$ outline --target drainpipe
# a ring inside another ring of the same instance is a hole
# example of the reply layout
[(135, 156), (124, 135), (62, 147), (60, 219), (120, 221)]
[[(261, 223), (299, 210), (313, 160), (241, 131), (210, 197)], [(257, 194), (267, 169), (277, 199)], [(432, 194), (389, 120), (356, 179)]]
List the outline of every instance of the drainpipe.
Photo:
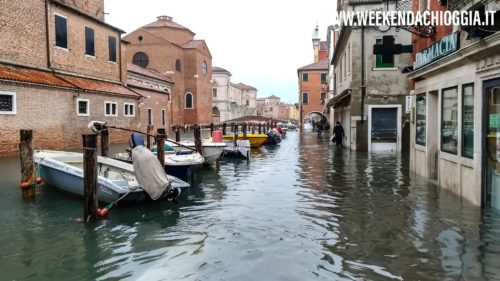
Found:
[(364, 36), (365, 28), (363, 25), (361, 28), (361, 109), (360, 107), (361, 113), (361, 123), (365, 122), (364, 121), (364, 108), (366, 91), (365, 80), (365, 38)]
[(51, 69), (52, 68), (51, 64), (50, 53), (50, 45), (49, 40), (50, 42), (49, 29), (49, 22), (48, 17), (49, 19), (48, 10), (48, 0), (45, 0), (45, 22), (46, 40), (46, 51), (47, 63), (47, 67)]

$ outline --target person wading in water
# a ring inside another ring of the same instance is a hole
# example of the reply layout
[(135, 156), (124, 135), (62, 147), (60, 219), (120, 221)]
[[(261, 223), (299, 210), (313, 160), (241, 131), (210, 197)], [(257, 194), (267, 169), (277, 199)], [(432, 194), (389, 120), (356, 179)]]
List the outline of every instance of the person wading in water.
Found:
[(343, 137), (345, 136), (343, 127), (341, 126), (339, 121), (337, 121), (333, 131), (334, 135), (334, 138), (333, 138), (336, 143), (336, 146), (340, 148), (342, 147), (342, 145)]

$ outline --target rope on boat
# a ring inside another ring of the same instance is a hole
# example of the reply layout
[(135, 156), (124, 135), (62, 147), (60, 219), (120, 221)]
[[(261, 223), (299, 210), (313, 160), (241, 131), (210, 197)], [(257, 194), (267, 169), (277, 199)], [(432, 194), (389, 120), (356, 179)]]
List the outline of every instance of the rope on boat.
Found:
[(110, 203), (105, 207), (101, 209), (98, 209), (98, 212), (101, 217), (107, 216), (109, 214), (109, 210), (118, 202), (124, 198), (133, 191), (138, 189), (138, 187), (134, 187), (136, 188), (129, 188), (129, 190), (123, 195), (116, 200)]

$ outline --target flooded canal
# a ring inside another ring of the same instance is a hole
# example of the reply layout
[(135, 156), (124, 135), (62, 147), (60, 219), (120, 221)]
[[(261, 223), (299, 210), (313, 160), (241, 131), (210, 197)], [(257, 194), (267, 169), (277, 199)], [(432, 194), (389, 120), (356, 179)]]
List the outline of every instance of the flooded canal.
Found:
[(182, 194), (178, 206), (167, 202), (113, 209), (107, 219), (88, 227), (74, 221), (83, 214), (82, 201), (54, 191), (47, 186), (39, 187), (36, 201), (22, 202), (19, 187), (19, 162), (17, 158), (0, 159), (0, 264), (1, 280), (322, 280), (500, 280), (500, 215), (463, 204), (455, 197), (438, 189), (435, 185), (420, 178), (410, 177), (405, 159), (391, 155), (381, 155), (337, 150), (326, 138), (319, 139), (312, 133), (290, 132), (288, 137), (278, 146), (252, 151), (252, 161), (248, 164), (244, 161), (221, 161), (220, 165), (206, 168), (200, 171), (193, 186)]

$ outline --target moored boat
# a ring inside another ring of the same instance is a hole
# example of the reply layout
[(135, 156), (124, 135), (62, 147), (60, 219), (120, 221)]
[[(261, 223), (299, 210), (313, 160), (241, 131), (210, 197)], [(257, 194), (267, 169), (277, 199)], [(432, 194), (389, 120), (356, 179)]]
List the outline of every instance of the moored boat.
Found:
[[(249, 141), (252, 148), (256, 148), (261, 146), (267, 140), (268, 136), (265, 134), (246, 134), (246, 137)], [(234, 140), (234, 135), (232, 134), (228, 135), (224, 135), (223, 138), (225, 140)], [(241, 133), (239, 134), (238, 135), (238, 139), (242, 140), (243, 138), (243, 134)]]
[[(212, 142), (207, 140), (203, 140), (202, 143), (202, 152), (204, 159), (204, 164), (209, 164), (214, 162), (218, 159), (219, 159), (227, 145), (223, 142)], [(195, 145), (194, 141), (180, 141), (179, 143), (184, 146), (188, 147), (192, 149), (195, 149)], [(175, 147), (173, 148), (180, 147), (176, 144), (168, 141), (170, 146)]]
[[(97, 183), (97, 196), (99, 201), (106, 202), (114, 202), (119, 199), (123, 202), (139, 202), (152, 200), (150, 193), (146, 192), (138, 183), (142, 180), (137, 178), (136, 173), (132, 164), (127, 163), (110, 158), (98, 156), (97, 163), (98, 174)], [(83, 196), (83, 153), (59, 151), (41, 150), (34, 153), (34, 160), (41, 176), (46, 183), (62, 191), (81, 196)], [(180, 189), (189, 187), (189, 184), (173, 176), (166, 175), (170, 186), (161, 192), (161, 196), (157, 199), (167, 198), (168, 194), (168, 189)]]

